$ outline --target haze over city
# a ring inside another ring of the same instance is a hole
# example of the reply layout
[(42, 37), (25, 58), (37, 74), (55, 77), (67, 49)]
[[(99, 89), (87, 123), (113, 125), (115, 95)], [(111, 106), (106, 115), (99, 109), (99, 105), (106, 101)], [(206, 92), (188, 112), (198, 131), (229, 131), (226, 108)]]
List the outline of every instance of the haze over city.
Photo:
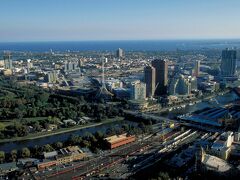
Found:
[(17, 0), (2, 0), (0, 3), (1, 7), (0, 16), (0, 42), (19, 41), (75, 41), (98, 40), (150, 40), (173, 39), (225, 39), (240, 38), (240, 26), (237, 22), (240, 15), (239, 7), (240, 1), (216, 0), (173, 0), (169, 1), (163, 0), (153, 0), (149, 1), (145, 0), (120, 0), (72, 0), (68, 1), (62, 0), (43, 0), (39, 1), (29, 0), (25, 0), (21, 1)]

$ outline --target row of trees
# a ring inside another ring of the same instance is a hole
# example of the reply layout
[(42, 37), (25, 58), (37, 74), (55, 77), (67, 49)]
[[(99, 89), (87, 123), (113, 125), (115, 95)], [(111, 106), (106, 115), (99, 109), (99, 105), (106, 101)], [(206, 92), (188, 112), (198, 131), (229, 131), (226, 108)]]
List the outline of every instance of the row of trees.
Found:
[[(16, 122), (11, 125), (9, 125), (4, 128), (0, 129), (0, 137), (1, 139), (14, 137), (22, 137), (28, 135), (28, 133), (40, 132), (42, 129), (46, 129), (49, 125), (50, 124), (54, 124), (59, 125), (59, 122), (65, 119), (71, 119), (78, 120), (79, 117), (87, 116), (90, 117), (96, 121), (99, 122), (103, 120), (108, 118), (112, 118), (116, 116), (121, 116), (123, 115), (123, 111), (114, 107), (111, 105), (107, 105), (91, 103), (87, 104), (80, 104), (76, 105), (70, 104), (66, 107), (61, 107), (57, 109), (55, 108), (48, 107), (39, 109), (36, 114), (43, 117), (53, 117), (52, 119), (47, 118), (44, 120), (37, 121), (35, 120), (28, 120), (24, 119), (15, 121)], [(35, 112), (37, 111), (32, 108), (29, 108), (28, 111)], [(29, 129), (29, 125), (33, 127), (33, 129)], [(22, 114), (25, 111), (21, 111), (22, 112), (18, 114)]]
[(87, 132), (82, 136), (76, 135), (72, 135), (64, 142), (58, 142), (51, 144), (47, 144), (43, 146), (37, 146), (37, 145), (31, 148), (26, 147), (21, 150), (13, 150), (9, 153), (5, 153), (4, 151), (0, 151), (0, 163), (6, 162), (10, 162), (15, 161), (20, 158), (25, 158), (29, 157), (42, 158), (43, 152), (50, 152), (56, 150), (72, 145), (77, 145), (83, 148), (87, 148), (91, 150), (92, 152), (97, 153), (101, 149), (105, 149), (106, 147), (106, 142), (104, 138), (112, 135), (125, 133), (138, 135), (139, 134), (146, 133), (150, 133), (151, 131), (151, 126), (140, 123), (138, 126), (126, 124), (123, 124), (121, 127), (117, 126), (111, 127), (106, 130), (106, 132), (97, 131), (97, 132), (93, 134), (89, 132)]

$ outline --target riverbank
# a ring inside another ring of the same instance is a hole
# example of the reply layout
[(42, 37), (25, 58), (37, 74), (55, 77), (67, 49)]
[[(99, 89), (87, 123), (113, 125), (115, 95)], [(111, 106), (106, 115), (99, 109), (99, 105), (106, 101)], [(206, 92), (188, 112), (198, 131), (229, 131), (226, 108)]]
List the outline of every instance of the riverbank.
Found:
[(80, 125), (68, 128), (64, 128), (58, 129), (54, 131), (48, 132), (43, 132), (31, 134), (28, 135), (23, 137), (17, 137), (9, 139), (4, 139), (0, 140), (0, 144), (3, 143), (13, 142), (20, 141), (32, 140), (41, 138), (46, 137), (52, 136), (60, 134), (67, 133), (71, 132), (88, 128), (95, 127), (106, 124), (114, 122), (123, 121), (124, 119), (124, 117), (115, 117), (117, 118), (108, 119), (98, 123), (91, 123), (87, 125)]
[(169, 109), (173, 109), (181, 106), (186, 106), (190, 104), (190, 103), (195, 104), (199, 103), (200, 102), (209, 100), (218, 96), (222, 96), (228, 93), (230, 93), (231, 90), (227, 90), (220, 92), (206, 96), (205, 96), (201, 98), (197, 98), (190, 100), (192, 101), (187, 102), (183, 102), (173, 106), (168, 107), (160, 108), (153, 110), (146, 110), (143, 112), (149, 113), (147, 112), (154, 113), (164, 113), (169, 112)]

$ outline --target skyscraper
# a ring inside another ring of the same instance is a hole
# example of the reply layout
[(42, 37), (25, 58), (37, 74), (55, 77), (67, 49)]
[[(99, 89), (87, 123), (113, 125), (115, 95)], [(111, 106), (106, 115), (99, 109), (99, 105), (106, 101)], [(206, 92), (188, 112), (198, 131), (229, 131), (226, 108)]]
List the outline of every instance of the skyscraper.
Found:
[(165, 60), (156, 59), (152, 61), (152, 65), (155, 69), (156, 73), (155, 74), (155, 85), (156, 89), (155, 91), (155, 95), (158, 96), (166, 95), (167, 93), (168, 76), (168, 62), (169, 61)]
[(195, 61), (194, 70), (194, 74), (197, 78), (199, 76), (200, 72), (200, 61), (198, 60)]
[(155, 83), (156, 73), (155, 68), (151, 66), (146, 66), (144, 69), (144, 80), (146, 84), (146, 96), (148, 97), (150, 97), (154, 96), (155, 87)]
[(122, 58), (124, 53), (123, 54), (123, 49), (119, 48), (118, 49), (116, 52), (116, 54), (117, 58), (121, 59)]
[(221, 70), (221, 75), (224, 77), (232, 77), (236, 75), (236, 58), (237, 54), (236, 50), (235, 50), (225, 49), (227, 50), (223, 50), (222, 53)]
[(9, 52), (5, 53), (4, 54), (4, 69), (12, 69), (13, 68), (12, 63), (11, 56)]

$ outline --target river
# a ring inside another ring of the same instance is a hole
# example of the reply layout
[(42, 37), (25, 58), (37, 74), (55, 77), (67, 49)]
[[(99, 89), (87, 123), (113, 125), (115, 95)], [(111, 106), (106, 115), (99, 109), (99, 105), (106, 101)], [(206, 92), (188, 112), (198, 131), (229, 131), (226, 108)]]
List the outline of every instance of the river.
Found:
[[(127, 121), (119, 121), (121, 122), (116, 122), (105, 124), (99, 126), (82, 129), (66, 133), (45, 137), (40, 138), (31, 140), (20, 141), (3, 143), (0, 144), (0, 150), (2, 150), (6, 152), (10, 152), (13, 149), (21, 150), (24, 147), (34, 147), (35, 145), (42, 146), (42, 145), (54, 143), (60, 141), (62, 142), (68, 139), (69, 136), (73, 134), (76, 135), (82, 135), (82, 136), (87, 132), (96, 133), (94, 132), (99, 131), (106, 132), (107, 129), (113, 127), (118, 127), (122, 125), (124, 123), (130, 124), (134, 124), (133, 122)], [(160, 115), (165, 117), (172, 118), (178, 115), (184, 114), (198, 110), (216, 105), (219, 105), (214, 101), (205, 101), (197, 103), (191, 106), (189, 106), (189, 105), (184, 108), (179, 109), (175, 109), (170, 112), (161, 113)], [(228, 93), (221, 96), (217, 96), (216, 99), (217, 101), (220, 105), (224, 105), (237, 99), (238, 99), (237, 95), (235, 93), (231, 92), (232, 93)]]
[(215, 97), (216, 101), (214, 99), (213, 101), (209, 100), (203, 101), (193, 105), (188, 105), (183, 108), (177, 109), (173, 109), (172, 111), (168, 112), (160, 113), (160, 115), (165, 117), (172, 118), (176, 117), (176, 116), (188, 113), (194, 112), (194, 111), (203, 109), (207, 107), (212, 107), (220, 105), (224, 105), (228, 104), (233, 101), (239, 99), (239, 97), (233, 92), (228, 93), (220, 96)]
[(119, 121), (106, 124), (103, 124), (95, 127), (91, 127), (74, 131), (66, 133), (54, 135), (52, 136), (44, 137), (36, 139), (20, 141), (11, 142), (1, 143), (0, 146), (0, 150), (2, 151), (9, 152), (14, 149), (20, 150), (25, 147), (34, 147), (35, 145), (42, 146), (46, 144), (51, 144), (59, 141), (62, 142), (66, 141), (71, 135), (78, 135), (82, 136), (86, 134), (87, 132), (94, 133), (98, 131), (105, 132), (106, 132), (107, 129), (113, 127), (121, 127), (121, 125), (125, 123), (128, 124), (135, 124), (134, 122), (123, 120), (124, 121)]

